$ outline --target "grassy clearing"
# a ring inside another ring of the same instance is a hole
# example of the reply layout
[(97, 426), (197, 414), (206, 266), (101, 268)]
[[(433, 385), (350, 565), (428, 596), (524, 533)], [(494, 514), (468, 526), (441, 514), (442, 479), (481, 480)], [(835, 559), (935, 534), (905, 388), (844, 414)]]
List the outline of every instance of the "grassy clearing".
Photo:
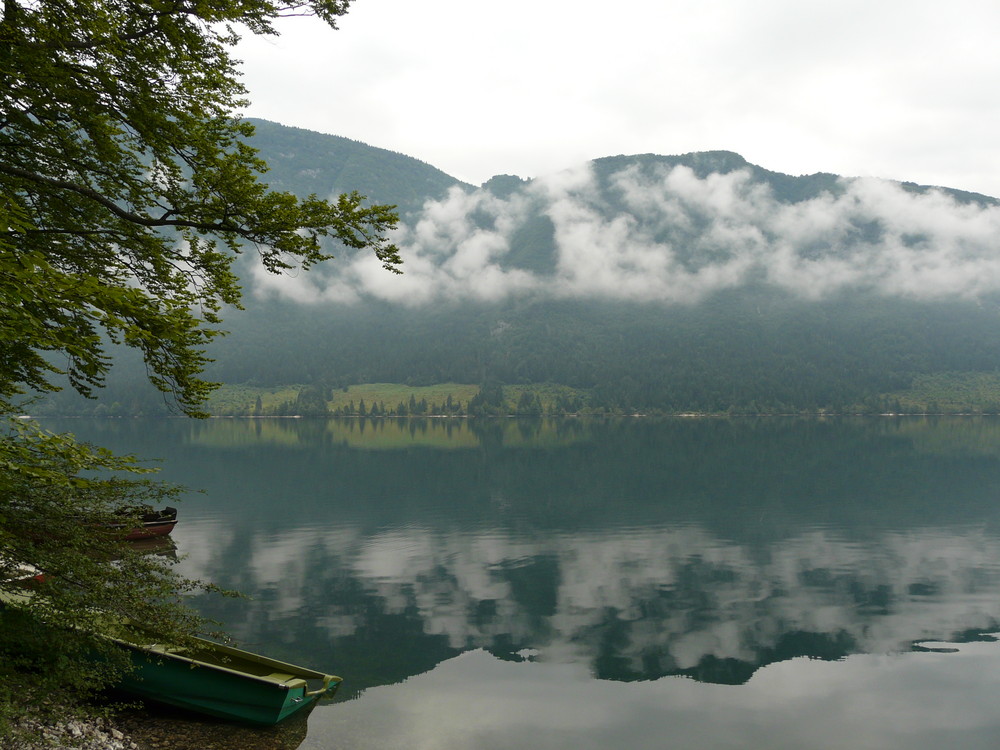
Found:
[[(400, 403), (409, 408), (411, 400), (417, 403), (425, 402), (431, 411), (433, 406), (444, 407), (449, 397), (460, 413), (464, 413), (470, 401), (479, 391), (479, 386), (474, 384), (446, 383), (424, 386), (412, 386), (391, 383), (354, 384), (343, 389), (334, 389), (326, 394), (326, 407), (329, 413), (345, 412), (353, 405), (357, 410), (363, 400), (369, 412), (373, 404), (379, 404), (382, 410), (396, 410)], [(213, 393), (205, 409), (214, 416), (291, 415), (296, 414), (295, 404), (300, 394), (310, 387), (300, 384), (266, 388), (243, 385), (224, 384)], [(571, 401), (575, 396), (581, 403), (586, 403), (587, 392), (556, 384), (504, 385), (504, 399), (510, 412), (514, 412), (519, 400), (524, 393), (537, 395), (544, 413), (553, 413), (560, 398)], [(259, 413), (257, 403), (258, 397), (260, 401)]]
[[(395, 409), (399, 403), (409, 404), (411, 395), (416, 402), (424, 400), (430, 405), (434, 404), (443, 405), (451, 395), (453, 403), (461, 403), (464, 408), (479, 389), (477, 385), (447, 383), (428, 386), (409, 386), (401, 384), (378, 383), (353, 385), (343, 389), (332, 389), (326, 402), (328, 410), (345, 409), (353, 403), (357, 408), (363, 400), (368, 408), (375, 403), (383, 404), (386, 409)], [(256, 414), (258, 397), (261, 402), (261, 415), (274, 415), (286, 404), (294, 404), (300, 393), (306, 390), (309, 386), (298, 384), (267, 388), (244, 385), (223, 384), (213, 393), (206, 405), (206, 410), (214, 416), (247, 416)]]
[(295, 400), (299, 392), (305, 386), (297, 385), (291, 385), (267, 388), (256, 387), (244, 385), (234, 385), (224, 384), (214, 391), (206, 404), (205, 408), (210, 414), (220, 416), (249, 415), (254, 413), (257, 397), (261, 399), (263, 410), (266, 412), (275, 410), (280, 404)]

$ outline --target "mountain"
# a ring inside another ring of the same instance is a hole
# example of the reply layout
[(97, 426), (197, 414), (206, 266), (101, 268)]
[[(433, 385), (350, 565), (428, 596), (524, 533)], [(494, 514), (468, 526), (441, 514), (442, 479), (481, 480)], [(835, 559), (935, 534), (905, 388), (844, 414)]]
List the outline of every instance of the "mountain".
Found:
[(321, 197), (335, 196), (345, 192), (356, 191), (368, 197), (372, 202), (396, 205), (403, 214), (419, 209), (426, 200), (443, 198), (450, 187), (472, 187), (417, 159), (338, 136), (326, 135), (263, 120), (250, 118), (256, 132), (250, 143), (262, 153), (270, 168), (263, 179), (274, 189), (293, 193), (300, 196), (315, 194)]
[[(251, 255), (240, 260), (247, 310), (225, 316), (230, 335), (213, 344), (209, 378), (254, 389), (309, 385), (312, 411), (322, 411), (333, 390), (357, 383), (489, 383), (538, 389), (552, 383), (572, 389), (559, 408), (623, 412), (1000, 411), (1000, 206), (991, 196), (882, 180), (847, 179), (824, 173), (796, 177), (769, 171), (725, 150), (669, 156), (650, 154), (599, 158), (572, 171), (531, 179), (499, 174), (479, 187), (469, 186), (416, 159), (342, 138), (256, 120), (253, 142), (271, 168), (265, 179), (275, 188), (327, 196), (351, 189), (399, 207), (402, 221), (397, 240), (404, 258), (402, 278), (381, 272), (366, 255), (331, 247), (338, 259), (307, 273), (272, 278), (256, 269)], [(125, 411), (162, 411), (163, 405), (140, 390), (141, 370), (135, 363), (122, 367), (104, 401), (117, 400)], [(50, 409), (76, 410), (61, 396)]]

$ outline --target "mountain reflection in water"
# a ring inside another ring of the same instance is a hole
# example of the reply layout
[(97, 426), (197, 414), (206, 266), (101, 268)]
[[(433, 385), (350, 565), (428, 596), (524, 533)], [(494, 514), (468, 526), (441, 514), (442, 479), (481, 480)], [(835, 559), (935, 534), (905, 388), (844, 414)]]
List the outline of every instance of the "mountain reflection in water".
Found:
[(258, 420), (58, 423), (100, 444), (166, 459), (164, 478), (207, 490), (185, 501), (174, 538), (184, 558), (181, 571), (248, 592), (253, 600), (200, 600), (204, 613), (223, 621), (241, 644), (349, 676), (342, 693), (347, 698), (375, 686), (397, 683), (468, 651), (482, 649), (501, 659), (583, 665), (598, 679), (628, 682), (681, 674), (708, 683), (743, 684), (762, 666), (803, 656), (834, 661), (850, 654), (902, 653), (922, 641), (968, 641), (1000, 627), (1000, 419), (737, 420), (464, 422)]
[(599, 678), (618, 680), (653, 679), (667, 675), (685, 675), (708, 682), (743, 683), (761, 666), (801, 655), (834, 660), (852, 653), (878, 653), (907, 650), (914, 641), (952, 638), (1000, 628), (1000, 541), (982, 535), (939, 532), (887, 533), (862, 546), (821, 531), (807, 532), (760, 550), (726, 542), (695, 526), (529, 540), (496, 532), (449, 534), (416, 528), (365, 535), (358, 529), (292, 531), (247, 541), (208, 529), (185, 536), (185, 545), (218, 551), (203, 561), (209, 569), (240, 545), (247, 570), (237, 584), (256, 593), (247, 618), (234, 623), (238, 640), (266, 643), (297, 631), (308, 638), (288, 647), (325, 658), (353, 676), (354, 687), (402, 680), (462, 651), (481, 647), (502, 658), (519, 660), (526, 649), (537, 659), (582, 662)]

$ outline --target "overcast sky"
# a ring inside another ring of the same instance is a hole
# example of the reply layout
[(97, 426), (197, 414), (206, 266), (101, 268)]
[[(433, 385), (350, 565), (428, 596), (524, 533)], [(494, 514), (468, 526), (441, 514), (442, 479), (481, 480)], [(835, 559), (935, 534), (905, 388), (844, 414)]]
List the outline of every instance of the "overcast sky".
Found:
[(638, 153), (676, 154), (709, 149), (729, 149), (766, 168), (798, 175), (822, 171), (852, 176), (878, 176), (1000, 195), (1000, 4), (993, 0), (736, 0), (566, 0), (358, 0), (335, 32), (311, 18), (283, 21), (279, 38), (245, 39), (238, 49), (253, 102), (245, 114), (350, 138), (418, 158), (476, 185), (501, 172), (536, 178), (599, 156)]

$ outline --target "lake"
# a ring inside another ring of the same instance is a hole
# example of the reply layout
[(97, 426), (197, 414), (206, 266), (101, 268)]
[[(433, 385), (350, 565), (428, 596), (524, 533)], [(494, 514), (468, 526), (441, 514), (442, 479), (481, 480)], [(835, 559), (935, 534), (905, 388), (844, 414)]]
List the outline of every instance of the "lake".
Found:
[(1000, 643), (989, 635), (1000, 630), (1000, 418), (911, 418), (846, 419), (398, 420), (217, 419), (209, 420), (44, 420), (43, 425), (127, 453), (163, 459), (161, 477), (193, 488), (180, 507), (180, 522), (162, 554), (179, 556), (181, 572), (246, 592), (252, 600), (196, 599), (199, 610), (219, 620), (245, 648), (345, 677), (338, 699), (311, 712), (301, 749), (700, 748), (865, 748), (921, 750), (995, 748), (1000, 740)]

